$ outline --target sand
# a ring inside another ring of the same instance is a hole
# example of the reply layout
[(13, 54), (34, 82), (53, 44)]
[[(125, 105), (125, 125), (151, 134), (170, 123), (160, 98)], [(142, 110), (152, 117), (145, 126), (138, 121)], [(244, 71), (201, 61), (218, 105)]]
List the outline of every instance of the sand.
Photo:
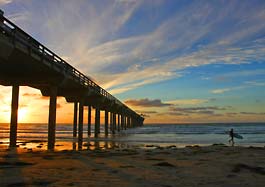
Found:
[(4, 149), (0, 149), (0, 186), (16, 187), (27, 186), (98, 186), (135, 187), (139, 186), (152, 187), (171, 187), (176, 186), (187, 187), (191, 186), (224, 187), (265, 187), (265, 148), (249, 147), (229, 147), (222, 145), (215, 145), (206, 147), (192, 146), (184, 148), (177, 148), (174, 146), (164, 148), (152, 146), (147, 146), (145, 150), (136, 147), (128, 148), (121, 148), (101, 150), (71, 151), (50, 152), (46, 151), (23, 151), (19, 148), (10, 150)]

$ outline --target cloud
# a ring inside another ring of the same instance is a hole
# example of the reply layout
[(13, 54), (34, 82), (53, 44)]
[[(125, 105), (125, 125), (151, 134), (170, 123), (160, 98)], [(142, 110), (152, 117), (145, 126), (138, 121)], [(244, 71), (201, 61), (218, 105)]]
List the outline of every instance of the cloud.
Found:
[(185, 111), (192, 112), (200, 111), (215, 110), (225, 110), (228, 108), (224, 107), (210, 106), (206, 106), (208, 107), (189, 107), (185, 108), (173, 107), (170, 108), (171, 111), (177, 111), (184, 112), (182, 111), (187, 112)]
[[(57, 109), (59, 109), (63, 107), (61, 104), (57, 103), (56, 106)], [(49, 108), (49, 105), (45, 105), (44, 108)]]
[[(112, 81), (106, 85), (107, 84), (103, 84), (103, 87), (107, 89), (109, 89), (112, 94), (117, 94), (125, 92), (143, 86), (147, 84), (158, 83), (172, 78), (173, 77), (177, 77), (181, 75), (176, 75), (176, 73), (160, 72), (146, 72), (142, 71), (141, 73), (127, 74), (126, 75), (122, 77), (122, 76), (113, 81)], [(134, 77), (138, 75), (139, 76), (138, 78)], [(132, 80), (133, 81), (128, 81), (128, 80)], [(127, 82), (125, 81), (126, 79), (127, 81)]]
[(62, 105), (57, 103), (56, 106), (57, 109), (62, 108)]
[(155, 111), (142, 111), (136, 110), (137, 113), (150, 114), (155, 114), (159, 112)]
[(260, 75), (264, 75), (265, 73), (265, 69), (258, 69), (256, 70), (251, 70), (237, 71), (226, 73), (215, 77), (216, 80), (223, 81), (231, 81), (231, 79), (239, 77), (246, 77)]
[(212, 102), (214, 102), (218, 100), (215, 98), (211, 98), (207, 101)]
[(30, 97), (35, 99), (48, 100), (49, 100), (50, 97), (46, 96), (43, 96), (39, 93), (40, 94), (36, 93), (27, 93), (29, 92), (25, 93), (21, 96), (28, 97)]
[[(261, 81), (247, 81), (244, 83), (250, 86), (259, 86), (257, 87), (261, 86), (265, 86), (265, 82)], [(265, 76), (265, 73), (264, 74)]]
[[(134, 61), (131, 66), (132, 68), (137, 61), (137, 71), (129, 71), (119, 74), (118, 78), (114, 78), (114, 85), (119, 86), (120, 92), (121, 93), (144, 85), (131, 86), (134, 84), (126, 82), (130, 76), (132, 81), (133, 80), (141, 82), (141, 78), (148, 79), (148, 80), (153, 79), (153, 81), (146, 81), (146, 85), (161, 81), (158, 79), (153, 78), (155, 77), (161, 77), (162, 80), (166, 80), (178, 77), (180, 75), (176, 72), (189, 67), (195, 67), (208, 64), (219, 63), (235, 64), (248, 63), (254, 60), (258, 61), (264, 59), (265, 55), (264, 56), (265, 47), (260, 40), (250, 40), (249, 37), (265, 28), (263, 21), (261, 21), (261, 17), (265, 18), (264, 14), (250, 16), (249, 20), (247, 21), (251, 28), (244, 32), (241, 31), (234, 28), (230, 30), (221, 29), (223, 20), (227, 19), (234, 7), (230, 4), (227, 9), (227, 14), (222, 18), (223, 14), (218, 8), (208, 3), (209, 10), (204, 6), (200, 4), (201, 9), (193, 7), (185, 13), (177, 13), (175, 16), (161, 24), (154, 32), (150, 33), (146, 36), (141, 36), (141, 41), (139, 45), (134, 47), (134, 50), (130, 50), (130, 55), (125, 55), (128, 53), (124, 53), (125, 56)], [(220, 27), (221, 35), (215, 35), (213, 39), (215, 42), (209, 43), (201, 47), (192, 49), (188, 48), (204, 38), (207, 38), (214, 29), (215, 26)], [(214, 15), (215, 9), (219, 15), (220, 14), (218, 18), (201, 25), (200, 23), (200, 19), (205, 20)], [(160, 58), (159, 63), (149, 63), (153, 66), (145, 66), (146, 61), (152, 58)], [(195, 12), (199, 14), (198, 18), (191, 16), (189, 21), (186, 20), (188, 16), (193, 15)], [(160, 76), (158, 72), (165, 72), (173, 76)], [(177, 57), (165, 55), (174, 51)], [(205, 8), (207, 14), (202, 13)], [(240, 19), (238, 14), (236, 19)], [(193, 14), (189, 14), (193, 10)], [(177, 26), (181, 24), (181, 28)], [(171, 38), (171, 40), (167, 40), (167, 38)], [(250, 20), (254, 21), (252, 24)], [(192, 25), (194, 22), (196, 26)], [(259, 22), (261, 25), (257, 26)], [(240, 40), (240, 46), (238, 43)]]
[[(36, 9), (36, 2), (23, 2), (23, 10), (17, 14), (27, 15), (27, 19), (14, 20), (29, 32), (34, 34), (50, 48), (61, 56), (67, 56), (70, 63), (82, 72), (94, 78), (105, 88), (113, 94), (120, 94), (146, 85), (177, 78), (182, 76), (181, 71), (187, 68), (217, 63), (234, 64), (249, 63), (253, 61), (265, 61), (265, 39), (261, 37), (265, 28), (264, 18), (265, 20), (264, 4), (245, 1), (229, 2), (221, 2), (217, 3), (212, 1), (207, 2), (195, 1), (184, 5), (176, 11), (172, 11), (169, 16), (154, 18), (154, 13), (169, 4), (165, 3), (155, 3), (147, 1), (123, 0), (115, 0), (100, 4), (96, 1), (90, 2), (88, 7), (85, 1), (58, 1), (50, 3), (46, 1), (41, 1), (41, 9)], [(155, 23), (149, 29), (145, 23)], [(153, 11), (139, 11), (146, 7)]]
[(176, 105), (196, 105), (204, 103), (206, 103), (210, 100), (204, 99), (179, 99), (175, 100), (171, 100), (166, 102), (169, 103)]
[(159, 99), (150, 100), (147, 98), (143, 99), (135, 100), (132, 99), (126, 100), (125, 103), (132, 106), (150, 107), (163, 107), (169, 106), (173, 105), (169, 103), (164, 103)]
[(230, 112), (226, 113), (226, 115), (232, 117), (232, 116), (247, 115), (251, 115), (254, 116), (252, 115), (256, 116), (254, 115), (261, 116), (265, 116), (265, 112)]
[(26, 93), (22, 94), (22, 96), (29, 97), (40, 97), (41, 95), (40, 94), (32, 93)]
[(11, 3), (13, 0), (0, 0), (0, 6), (1, 6)]
[(29, 105), (25, 104), (21, 103), (23, 104), (19, 104), (19, 108), (24, 108), (29, 107), (27, 106)]
[(27, 21), (30, 17), (30, 13), (28, 12), (24, 12), (22, 13), (15, 13), (7, 16), (8, 18), (9, 19), (14, 22), (18, 23), (19, 22), (23, 22)]
[(258, 112), (260, 113), (256, 112), (240, 112), (240, 114), (247, 115), (265, 115), (265, 112)]
[(141, 114), (141, 116), (145, 118), (149, 118), (151, 116), (147, 114)]
[(225, 114), (229, 116), (235, 116), (239, 114), (235, 112), (229, 112)]
[(178, 116), (188, 116), (190, 115), (186, 113), (176, 112), (171, 112), (163, 114), (165, 115)]
[(250, 87), (254, 85), (243, 85), (241, 86), (237, 86), (229, 88), (218, 89), (212, 90), (211, 89), (211, 93), (216, 94), (224, 94), (222, 93), (238, 90), (245, 89)]
[(223, 94), (223, 93), (232, 91), (244, 89), (254, 87), (261, 87), (265, 86), (265, 83), (261, 81), (245, 81), (241, 86), (237, 86), (229, 88), (217, 89), (211, 90), (210, 92), (214, 94)]
[(194, 114), (207, 115), (219, 115), (214, 112), (218, 111), (222, 111), (226, 110), (231, 107), (223, 107), (211, 106), (207, 106), (205, 107), (188, 107), (184, 108), (176, 107), (170, 107), (169, 112), (170, 115), (188, 115)]
[(233, 90), (230, 88), (224, 88), (222, 89), (216, 89), (211, 91), (211, 93), (216, 94), (223, 94), (223, 93)]

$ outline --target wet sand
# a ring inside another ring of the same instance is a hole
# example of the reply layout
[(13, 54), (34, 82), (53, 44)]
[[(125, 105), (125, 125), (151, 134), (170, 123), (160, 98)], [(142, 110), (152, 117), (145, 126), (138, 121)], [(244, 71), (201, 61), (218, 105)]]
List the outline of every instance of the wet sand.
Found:
[(148, 145), (145, 150), (135, 147), (129, 148), (101, 149), (78, 151), (66, 151), (52, 152), (46, 151), (28, 150), (20, 148), (14, 149), (0, 149), (0, 187), (36, 186), (103, 186), (127, 186), (135, 187), (139, 186), (152, 187), (169, 187), (180, 186), (184, 187), (195, 186), (204, 186), (211, 187), (215, 186), (230, 187), (265, 187), (265, 148), (249, 147), (229, 147), (222, 145), (215, 145), (206, 147), (192, 146), (184, 148), (178, 148), (171, 146), (165, 148)]

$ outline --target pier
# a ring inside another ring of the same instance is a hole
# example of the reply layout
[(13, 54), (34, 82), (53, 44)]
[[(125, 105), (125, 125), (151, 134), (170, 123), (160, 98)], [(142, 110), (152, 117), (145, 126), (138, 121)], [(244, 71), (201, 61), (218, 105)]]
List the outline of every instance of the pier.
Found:
[(10, 121), (10, 147), (15, 147), (17, 140), (17, 128), (18, 118), (17, 118), (19, 102), (19, 86), (28, 86), (40, 90), (43, 96), (48, 96), (50, 100), (49, 105), (48, 128), (48, 149), (54, 149), (56, 133), (56, 111), (57, 97), (64, 97), (66, 101), (73, 104), (73, 137), (78, 137), (78, 143), (82, 145), (83, 139), (83, 129), (84, 107), (88, 107), (88, 130), (87, 135), (91, 136), (91, 112), (92, 106), (95, 110), (95, 126), (94, 137), (96, 138), (100, 133), (100, 111), (104, 111), (105, 119), (105, 135), (117, 133), (128, 128), (138, 127), (143, 125), (144, 118), (131, 109), (101, 87), (85, 75), (69, 64), (49, 49), (44, 46), (9, 20), (0, 13), (0, 85), (7, 86), (12, 86), (11, 120)]

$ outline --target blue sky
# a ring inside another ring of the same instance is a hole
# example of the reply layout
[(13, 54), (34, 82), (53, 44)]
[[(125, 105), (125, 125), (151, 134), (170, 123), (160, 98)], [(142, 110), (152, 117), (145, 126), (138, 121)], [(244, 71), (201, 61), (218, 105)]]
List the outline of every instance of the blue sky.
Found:
[(94, 79), (111, 93), (138, 111), (145, 114), (147, 122), (192, 122), (265, 121), (265, 1), (261, 0), (206, 1), (200, 0), (195, 1), (173, 0), (92, 0), (88, 1), (54, 0), (0, 0), (0, 8), (4, 10), (7, 17), (81, 71)]

